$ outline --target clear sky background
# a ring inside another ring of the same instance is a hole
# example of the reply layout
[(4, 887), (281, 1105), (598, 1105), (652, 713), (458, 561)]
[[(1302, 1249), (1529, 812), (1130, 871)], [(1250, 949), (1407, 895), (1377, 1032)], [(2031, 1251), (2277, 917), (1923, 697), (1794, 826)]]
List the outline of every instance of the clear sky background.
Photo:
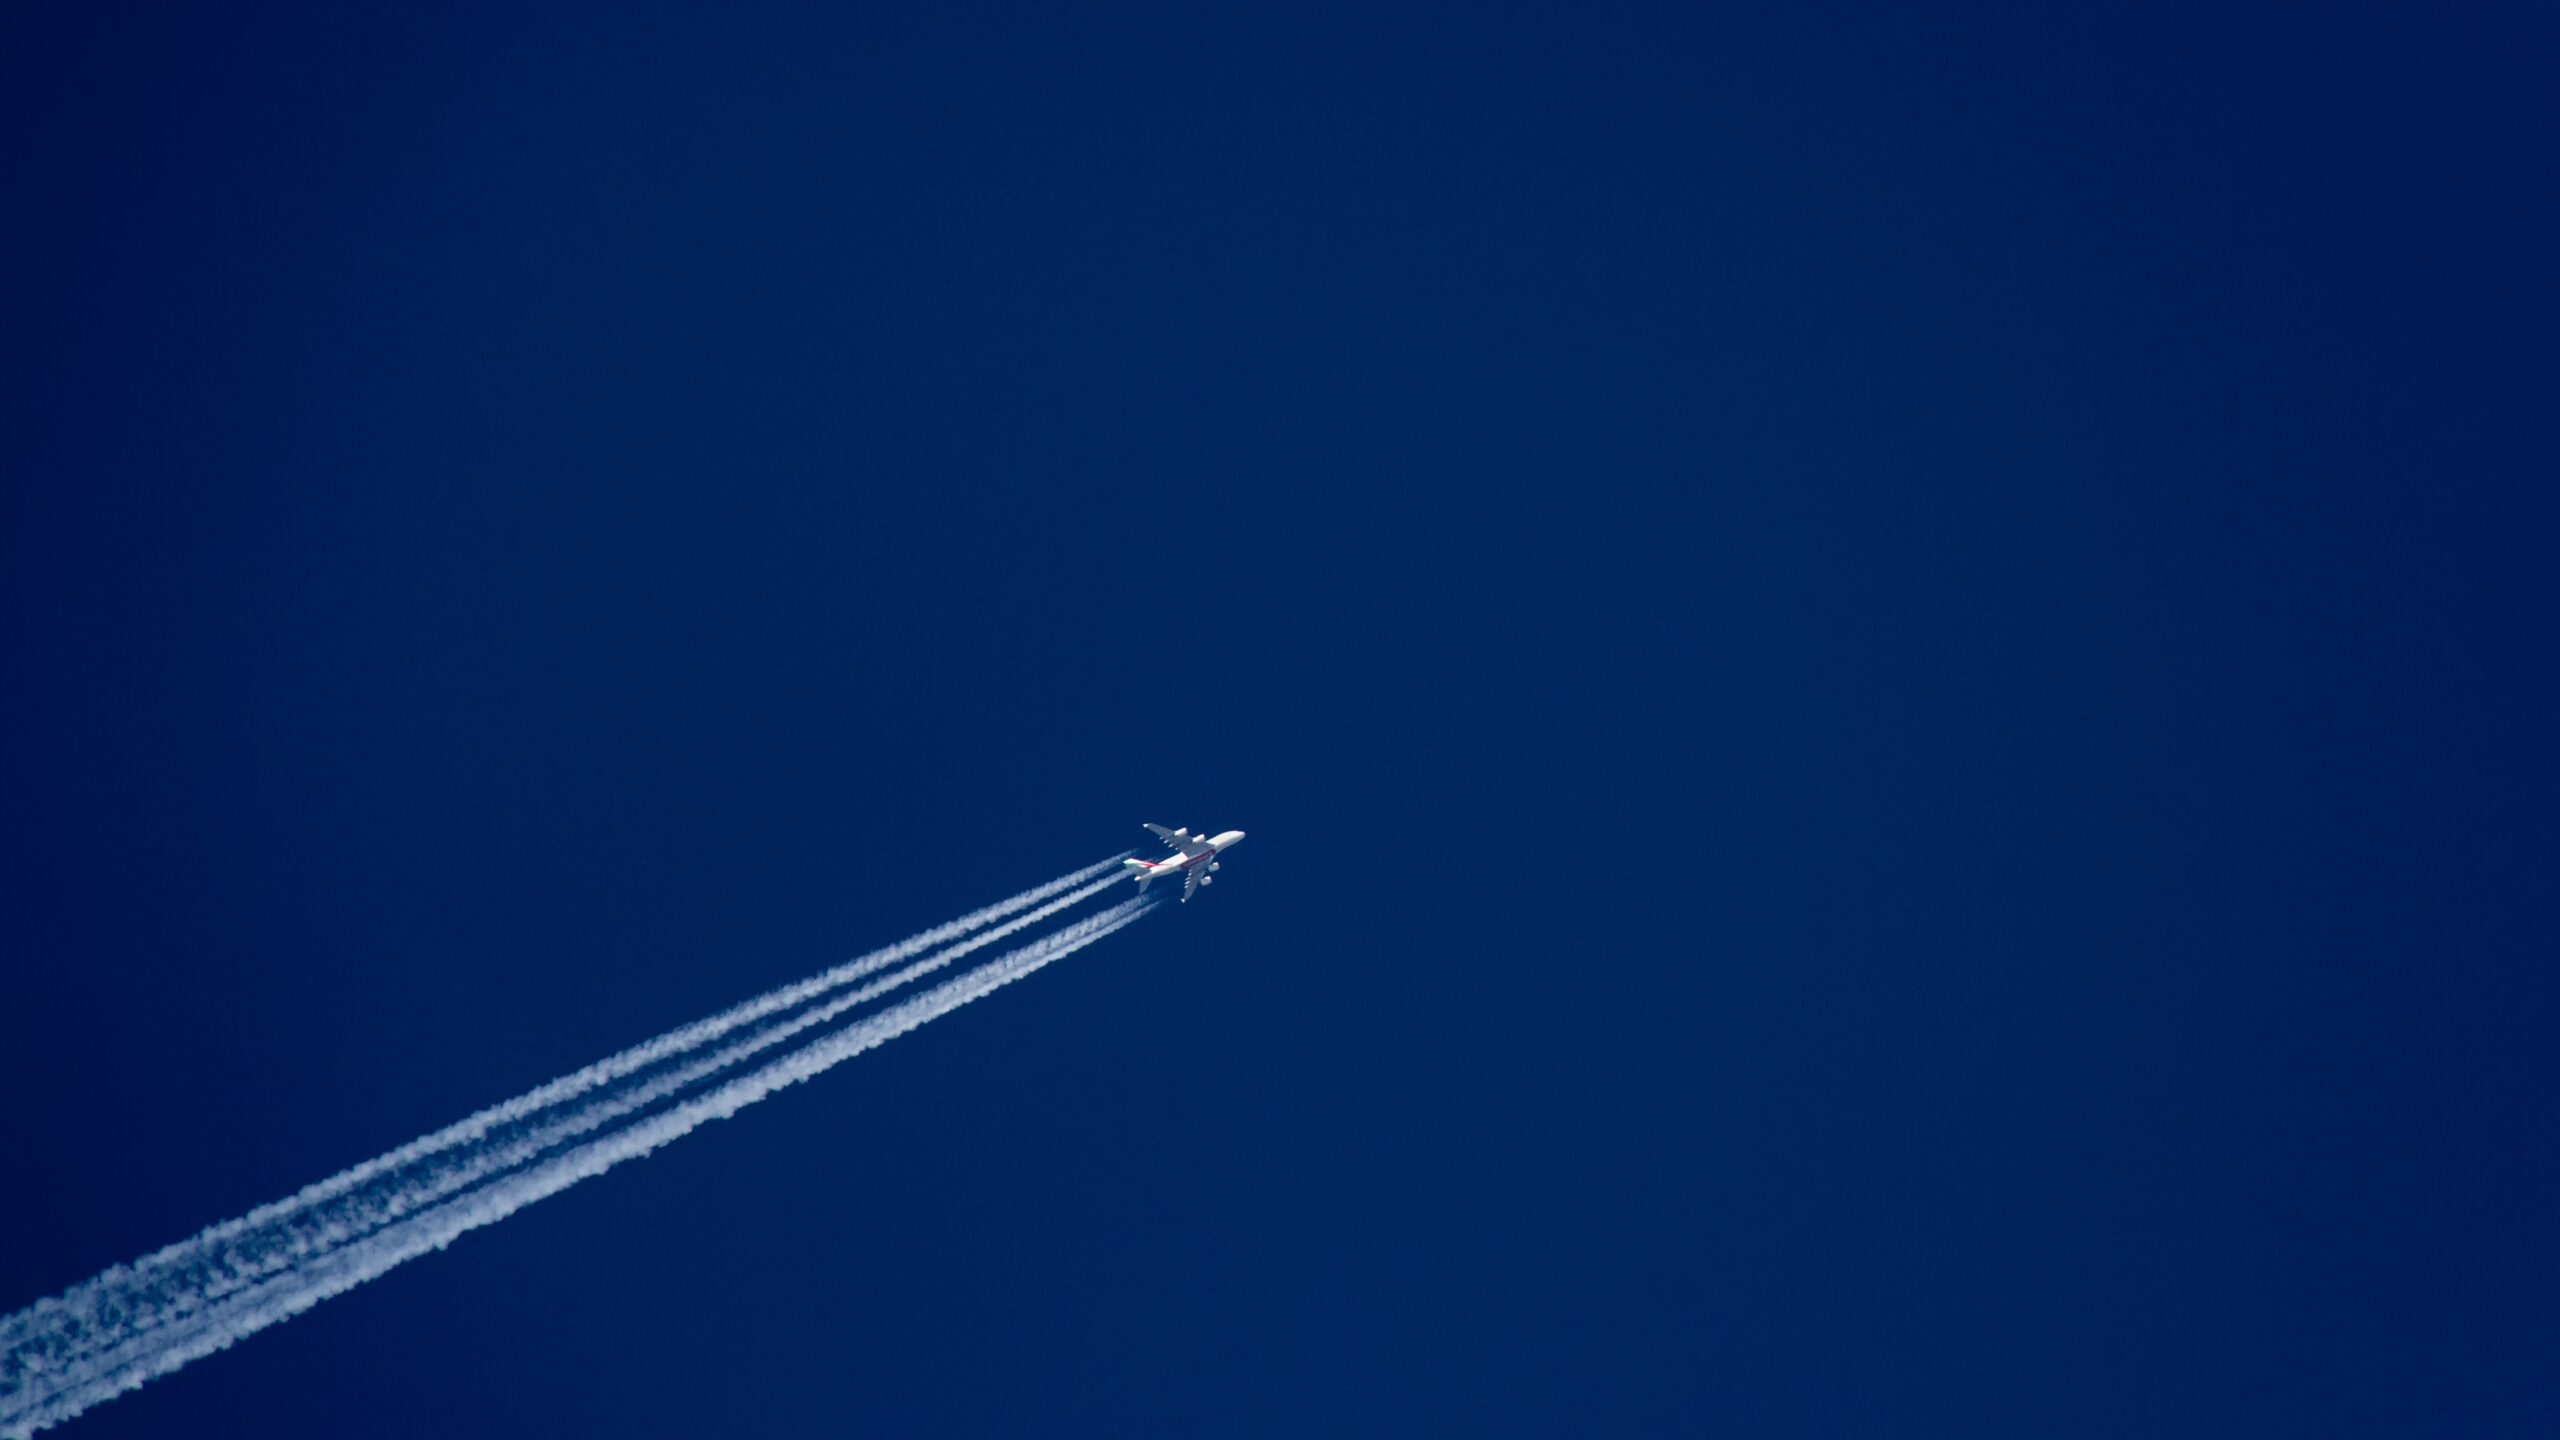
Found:
[(1251, 831), (1215, 889), (963, 1013), (73, 1422), (77, 1435), (2542, 1435), (2560, 1430), (2560, 980), (2553, 959), (2559, 29), (2548, 6), (1788, 5), (1278, 6), (338, 7), (15, 5), (0, 22), (0, 640), (0, 1308), (14, 1308), (659, 1030), (1142, 840), (1140, 820)]

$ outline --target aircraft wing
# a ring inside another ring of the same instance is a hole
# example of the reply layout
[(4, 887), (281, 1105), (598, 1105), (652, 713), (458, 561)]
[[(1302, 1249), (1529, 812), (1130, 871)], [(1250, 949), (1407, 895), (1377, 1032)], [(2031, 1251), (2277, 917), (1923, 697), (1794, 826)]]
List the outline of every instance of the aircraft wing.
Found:
[(1185, 871), (1184, 887), (1181, 899), (1187, 902), (1201, 878), (1201, 871), (1197, 867)]
[(1209, 848), (1204, 840), (1199, 837), (1188, 834), (1186, 830), (1173, 830), (1148, 822), (1144, 827), (1157, 835), (1171, 848), (1190, 858), (1206, 852)]

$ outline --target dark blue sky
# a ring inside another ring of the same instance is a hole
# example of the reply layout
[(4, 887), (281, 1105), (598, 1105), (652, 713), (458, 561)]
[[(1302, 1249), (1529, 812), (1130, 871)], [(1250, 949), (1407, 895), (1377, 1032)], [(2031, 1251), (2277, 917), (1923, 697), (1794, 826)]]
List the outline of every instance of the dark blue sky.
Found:
[(1140, 840), (1142, 819), (1252, 831), (1217, 890), (923, 1032), (76, 1421), (90, 1435), (2549, 1434), (2560, 1426), (2553, 596), (2560, 34), (2544, 6), (1744, 7), (845, 7), (356, 14), (19, 6), (0, 22), (0, 413), (0, 1308), (13, 1308), (642, 1037)]

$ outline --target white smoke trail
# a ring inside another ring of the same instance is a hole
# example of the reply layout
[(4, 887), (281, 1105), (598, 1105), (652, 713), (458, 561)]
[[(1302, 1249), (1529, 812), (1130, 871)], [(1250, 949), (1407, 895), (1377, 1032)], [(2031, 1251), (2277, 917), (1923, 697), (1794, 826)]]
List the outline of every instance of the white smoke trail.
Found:
[(711, 1017), (672, 1030), (311, 1185), (285, 1199), (262, 1206), (125, 1265), (114, 1266), (89, 1281), (0, 1320), (0, 1355), (17, 1348), (37, 1327), (87, 1323), (112, 1293), (129, 1293), (161, 1272), (195, 1263), (215, 1247), (254, 1228), (282, 1224), (389, 1171), (482, 1139), (491, 1131), (594, 1090), (844, 984), (911, 957), (1108, 872), (1115, 874), (1124, 852), (798, 982), (769, 991)]
[(709, 1120), (725, 1118), (789, 1085), (804, 1081), (1025, 976), (1133, 922), (1161, 900), (1145, 896), (1116, 905), (843, 1028), (702, 1095), (516, 1172), (226, 1299), (195, 1318), (108, 1353), (45, 1386), (43, 1394), (0, 1398), (0, 1437), (17, 1440), (265, 1328), (567, 1187), (679, 1138)]
[[(565, 1115), (498, 1142), (449, 1146), (442, 1161), (369, 1194), (355, 1193), (338, 1204), (307, 1205), (282, 1222), (237, 1229), (201, 1249), (189, 1265), (121, 1278), (114, 1270), (87, 1284), (83, 1311), (57, 1313), (54, 1324), (32, 1326), (16, 1346), (0, 1342), (0, 1356), (14, 1351), (21, 1385), (51, 1371), (93, 1364), (100, 1346), (125, 1346), (269, 1275), (286, 1271), (619, 1118), (650, 1107), (750, 1057), (1071, 907), (1119, 883), (1114, 872), (912, 964), (883, 979), (854, 988), (741, 1040), (633, 1085), (618, 1087), (583, 1105), (554, 1104)], [(915, 946), (906, 941), (827, 973), (836, 975), (869, 973)], [(115, 1317), (107, 1325), (74, 1325), (73, 1319), (108, 1313)], [(782, 990), (814, 992), (816, 978)], [(376, 1177), (396, 1172), (369, 1161)], [(739, 1014), (768, 996), (715, 1018)], [(966, 919), (983, 925), (984, 910)], [(948, 934), (950, 925), (925, 934)]]

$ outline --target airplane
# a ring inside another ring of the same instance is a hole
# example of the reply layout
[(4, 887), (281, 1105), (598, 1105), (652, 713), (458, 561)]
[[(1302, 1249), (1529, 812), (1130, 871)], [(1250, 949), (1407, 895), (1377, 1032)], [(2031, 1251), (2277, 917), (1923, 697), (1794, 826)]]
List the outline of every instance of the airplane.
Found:
[(1213, 883), (1212, 873), (1220, 868), (1219, 854), (1245, 838), (1243, 830), (1233, 830), (1211, 837), (1197, 836), (1184, 828), (1170, 829), (1149, 822), (1144, 826), (1180, 854), (1155, 863), (1133, 858), (1122, 861), (1125, 873), (1136, 875), (1142, 893), (1151, 881), (1178, 873), (1183, 877), (1183, 901), (1187, 902), (1195, 887)]

